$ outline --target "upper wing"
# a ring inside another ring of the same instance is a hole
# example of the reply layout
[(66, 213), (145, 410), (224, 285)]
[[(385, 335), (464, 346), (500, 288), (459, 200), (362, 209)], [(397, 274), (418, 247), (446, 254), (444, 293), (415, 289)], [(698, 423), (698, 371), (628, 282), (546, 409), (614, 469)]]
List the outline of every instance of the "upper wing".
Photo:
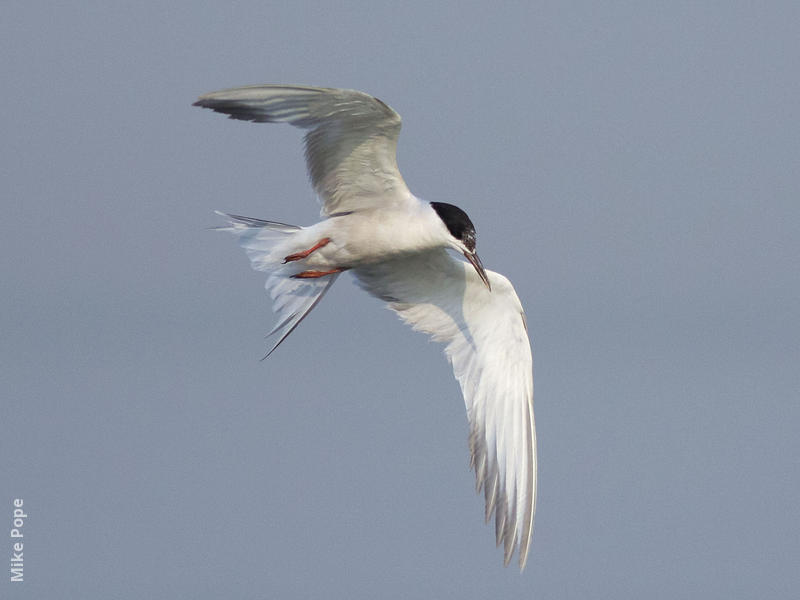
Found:
[(323, 202), (322, 214), (326, 216), (386, 204), (407, 202), (411, 195), (397, 167), (396, 150), (401, 124), (401, 116), (381, 101), (359, 91), (298, 86), (270, 85), (254, 85), (213, 92), (201, 96), (194, 105), (213, 109), (236, 119), (258, 122), (287, 122), (295, 126), (310, 130), (305, 137), (306, 160), (312, 183)]
[(421, 330), (446, 345), (446, 352), (463, 393), (470, 425), (471, 464), (476, 474), (478, 492), (483, 488), (486, 501), (486, 520), (495, 514), (497, 544), (504, 543), (504, 563), (508, 564), (517, 546), (520, 568), (524, 568), (532, 532), (536, 497), (536, 445), (533, 406), (532, 356), (522, 307), (511, 283), (501, 275), (487, 270), (492, 287), (490, 293), (470, 264), (453, 259), (446, 251), (442, 250), (353, 270), (363, 289), (383, 300), (416, 330)]

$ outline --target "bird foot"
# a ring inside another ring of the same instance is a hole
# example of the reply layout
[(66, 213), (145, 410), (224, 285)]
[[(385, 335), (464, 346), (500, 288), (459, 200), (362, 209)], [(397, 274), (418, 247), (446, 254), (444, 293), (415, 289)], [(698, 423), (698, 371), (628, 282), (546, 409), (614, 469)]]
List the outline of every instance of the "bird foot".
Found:
[(317, 250), (327, 245), (331, 240), (327, 237), (323, 238), (313, 246), (307, 250), (306, 250), (286, 256), (283, 262), (283, 264), (294, 261), (300, 260), (308, 257), (312, 253)]
[(298, 279), (315, 278), (319, 278), (325, 276), (342, 272), (348, 269), (345, 267), (339, 267), (334, 269), (325, 271), (311, 270), (303, 271), (299, 273), (295, 274), (290, 277)]

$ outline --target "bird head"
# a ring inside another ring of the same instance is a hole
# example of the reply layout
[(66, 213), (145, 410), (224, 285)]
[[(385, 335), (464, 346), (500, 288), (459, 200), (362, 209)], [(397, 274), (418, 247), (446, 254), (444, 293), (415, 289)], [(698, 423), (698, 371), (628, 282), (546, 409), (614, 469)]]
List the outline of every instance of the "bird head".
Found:
[(431, 202), (431, 206), (445, 225), (451, 236), (450, 247), (462, 253), (475, 269), (487, 287), (491, 292), (491, 287), (488, 277), (476, 250), (476, 232), (473, 224), (465, 212), (456, 206), (447, 203)]

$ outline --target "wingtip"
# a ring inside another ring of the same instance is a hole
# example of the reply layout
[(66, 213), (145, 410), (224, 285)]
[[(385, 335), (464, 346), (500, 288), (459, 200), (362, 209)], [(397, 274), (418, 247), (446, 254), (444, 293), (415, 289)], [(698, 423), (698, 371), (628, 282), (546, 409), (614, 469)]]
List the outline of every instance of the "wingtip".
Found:
[(221, 94), (229, 90), (222, 90), (220, 91), (214, 91), (205, 93), (200, 95), (197, 100), (191, 105), (206, 108), (211, 108), (211, 103), (219, 98)]
[(527, 561), (528, 549), (520, 547), (519, 552), (519, 564), (520, 574), (524, 572), (526, 565)]
[(234, 219), (234, 215), (218, 210), (214, 209), (216, 210), (213, 210), (214, 214), (215, 214), (224, 218), (230, 219)]
[(210, 92), (199, 96), (196, 101), (192, 103), (192, 106), (195, 106), (203, 108), (214, 108), (211, 104), (213, 101), (214, 92)]

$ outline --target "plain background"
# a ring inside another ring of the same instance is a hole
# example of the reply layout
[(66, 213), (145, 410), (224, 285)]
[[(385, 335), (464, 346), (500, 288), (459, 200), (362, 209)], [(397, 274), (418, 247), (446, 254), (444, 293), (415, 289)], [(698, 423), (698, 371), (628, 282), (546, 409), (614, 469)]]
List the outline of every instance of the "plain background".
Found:
[[(5, 3), (0, 23), (2, 216), (0, 223), (1, 524), (10, 529), (13, 497), (26, 502), (24, 585), (0, 582), (2, 598), (791, 598), (800, 586), (800, 407), (800, 179), (800, 49), (797, 2), (670, 2), (406, 2), (161, 2)], [(300, 224), (316, 222), (319, 211), (305, 173), (298, 129), (236, 122), (190, 106), (199, 94), (227, 87), (270, 81), (358, 88), (382, 98), (405, 117), (398, 162), (411, 189), (422, 198), (459, 204), (475, 221), (482, 261), (512, 279), (527, 311), (534, 351), (541, 490), (528, 569), (503, 568), (468, 467), (467, 428), (462, 398), (440, 348), (414, 333), (345, 278), (270, 360), (260, 363), (272, 319), (263, 284), (231, 237), (208, 230), (220, 222), (213, 209)], [(0, 556), (11, 555), (11, 539), (2, 534)]]

